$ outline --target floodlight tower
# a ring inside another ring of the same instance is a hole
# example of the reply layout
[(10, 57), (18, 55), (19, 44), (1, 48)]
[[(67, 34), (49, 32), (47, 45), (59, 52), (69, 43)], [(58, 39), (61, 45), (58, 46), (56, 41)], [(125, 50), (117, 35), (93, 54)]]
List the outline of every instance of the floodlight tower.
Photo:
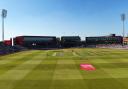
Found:
[(125, 36), (125, 24), (124, 23), (126, 19), (126, 15), (124, 13), (122, 14), (121, 15), (121, 19), (123, 23), (123, 34), (122, 32), (123, 35), (123, 39)]
[(2, 19), (2, 40), (4, 43), (4, 20), (7, 16), (7, 10), (5, 9), (1, 9), (2, 11), (1, 15)]

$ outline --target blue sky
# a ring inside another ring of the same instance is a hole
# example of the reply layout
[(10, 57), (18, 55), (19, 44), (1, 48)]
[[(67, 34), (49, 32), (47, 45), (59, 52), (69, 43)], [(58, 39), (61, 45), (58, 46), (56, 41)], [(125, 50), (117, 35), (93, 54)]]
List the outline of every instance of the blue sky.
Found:
[[(8, 15), (6, 19), (5, 20), (5, 39), (9, 39), (10, 37), (14, 37), (20, 35), (31, 35), (52, 36), (57, 36), (57, 37), (69, 35), (78, 35), (82, 37), (83, 40), (85, 36), (94, 36), (107, 35), (113, 33), (115, 33), (119, 35), (122, 35), (122, 23), (120, 18), (120, 14), (125, 12), (128, 17), (128, 0), (0, 0), (0, 8), (4, 8), (8, 10)], [(128, 27), (127, 20), (125, 23), (126, 33), (128, 33)], [(1, 24), (1, 17), (0, 19), (0, 24)], [(1, 38), (1, 33), (0, 35), (0, 40)], [(1, 25), (0, 25), (0, 29), (1, 29)]]

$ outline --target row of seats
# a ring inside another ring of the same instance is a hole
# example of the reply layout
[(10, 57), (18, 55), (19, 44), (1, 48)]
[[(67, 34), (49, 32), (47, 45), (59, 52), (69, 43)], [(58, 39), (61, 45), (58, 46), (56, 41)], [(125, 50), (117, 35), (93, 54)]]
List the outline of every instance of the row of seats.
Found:
[(98, 48), (122, 48), (124, 46), (117, 44), (100, 44), (95, 46)]
[(0, 55), (3, 55), (12, 53), (21, 51), (26, 50), (28, 50), (26, 48), (19, 46), (9, 46), (2, 44), (0, 44)]

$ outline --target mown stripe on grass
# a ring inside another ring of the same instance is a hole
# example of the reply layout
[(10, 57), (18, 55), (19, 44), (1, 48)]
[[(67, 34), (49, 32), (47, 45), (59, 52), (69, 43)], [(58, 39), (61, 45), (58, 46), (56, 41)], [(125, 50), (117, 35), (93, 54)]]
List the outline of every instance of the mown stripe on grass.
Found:
[(105, 79), (107, 78), (104, 78), (100, 79), (87, 79), (85, 80), (86, 84), (86, 85), (88, 88), (89, 89), (127, 89), (127, 88), (124, 84), (120, 83), (117, 79), (111, 78), (109, 78)]
[(77, 52), (72, 52), (73, 56), (78, 57), (82, 57), (76, 53)]
[[(40, 52), (38, 55), (31, 58), (30, 56), (30, 59), (32, 60), (25, 60), (27, 61), (22, 64), (16, 67), (11, 70), (10, 70), (4, 74), (0, 76), (0, 81), (4, 80), (2, 81), (4, 82), (0, 84), (0, 89), (13, 89), (18, 82), (19, 81), (20, 81), (26, 76), (28, 76), (26, 75), (30, 73), (29, 72), (33, 71), (34, 68), (39, 65), (42, 61), (43, 60), (39, 57), (37, 56), (40, 55)], [(33, 64), (35, 65), (31, 66), (31, 69), (27, 70), (22, 70), (22, 71), (19, 69), (23, 68), (24, 65), (28, 65), (26, 64)], [(11, 82), (6, 82), (9, 81)]]
[(32, 51), (34, 50), (29, 51), (31, 50), (26, 50), (28, 51), (23, 51), (15, 53), (2, 56), (0, 56), (0, 61), (4, 59), (5, 61), (5, 58), (12, 58), (16, 56), (17, 54), (17, 56), (21, 56), (22, 55), (23, 56), (27, 54), (31, 54), (32, 52), (36, 52), (37, 50)]
[[(51, 86), (50, 88), (44, 88), (47, 89), (90, 89), (92, 88), (88, 88), (86, 84), (85, 84), (83, 80), (79, 79), (70, 79), (66, 80), (54, 80), (54, 81)], [(40, 87), (39, 89), (41, 89)]]
[[(25, 60), (22, 64), (20, 64), (13, 68), (9, 70), (5, 73), (0, 76), (0, 80), (19, 80), (20, 79), (29, 72), (43, 60), (36, 60), (37, 56), (36, 58), (36, 55), (34, 56), (30, 57), (32, 56), (28, 57), (27, 56), (28, 60), (26, 58), (26, 62)], [(32, 64), (34, 65), (30, 67), (32, 68), (28, 70), (21, 70), (25, 65), (29, 64), (27, 65)]]
[(53, 76), (56, 66), (56, 62), (57, 60), (47, 58), (43, 58), (41, 63), (33, 69), (34, 70), (28, 73), (30, 74), (28, 74), (20, 81), (18, 81), (20, 82), (16, 84), (15, 88), (12, 89), (20, 89), (18, 88), (23, 89), (43, 89), (41, 88), (45, 89), (49, 89), (50, 86), (52, 81)]
[(7, 71), (12, 69), (13, 68), (14, 68), (19, 65), (25, 62), (27, 61), (25, 60), (31, 60), (28, 58), (31, 58), (37, 55), (40, 51), (36, 51), (32, 52), (32, 53), (22, 57), (19, 59), (18, 57), (17, 59), (13, 61), (13, 60), (9, 62), (6, 64), (1, 64), (0, 67), (0, 75), (6, 73)]
[(123, 85), (125, 84), (123, 84), (118, 81), (117, 80), (117, 79), (111, 76), (108, 72), (104, 71), (104, 69), (100, 68), (101, 69), (97, 69), (94, 71), (88, 71), (80, 70), (78, 66), (78, 64), (76, 65), (78, 69), (79, 69), (81, 74), (83, 77), (85, 84), (88, 88), (89, 89), (125, 89), (127, 88)]
[(26, 56), (28, 56), (37, 52), (39, 51), (29, 51), (31, 52), (28, 51), (24, 53), (19, 52), (21, 53), (16, 53), (14, 56), (14, 54), (10, 56), (3, 56), (2, 59), (4, 60), (0, 60), (0, 64), (6, 64), (13, 61), (18, 60), (25, 57)]
[(56, 69), (55, 69), (52, 83), (50, 89), (62, 89), (60, 88), (67, 89), (83, 89), (81, 88), (85, 89), (89, 89), (86, 87), (85, 81), (84, 83), (83, 77), (77, 68), (73, 59), (65, 60), (61, 60), (61, 59), (57, 61)]
[(55, 54), (54, 52), (52, 56), (56, 56), (57, 55), (56, 51)]
[(128, 78), (128, 70), (127, 72), (128, 68), (104, 68), (103, 70), (108, 73), (111, 77), (116, 78)]
[[(61, 59), (57, 61), (57, 65), (54, 73), (53, 80), (61, 80), (74, 79), (83, 79), (79, 71), (76, 69), (74, 60), (71, 59), (67, 60), (61, 60)], [(68, 67), (64, 68), (63, 66), (63, 69), (59, 69), (60, 66), (64, 64), (70, 64), (75, 67), (73, 68), (75, 69), (69, 69)]]

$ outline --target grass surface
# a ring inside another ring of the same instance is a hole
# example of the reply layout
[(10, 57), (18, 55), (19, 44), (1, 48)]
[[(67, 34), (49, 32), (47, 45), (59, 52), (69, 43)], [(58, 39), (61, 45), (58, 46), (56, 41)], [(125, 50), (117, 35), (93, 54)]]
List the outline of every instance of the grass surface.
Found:
[[(40, 50), (26, 51), (8, 55), (4, 56), (0, 56), (0, 89), (128, 89), (128, 50), (107, 49), (97, 49), (93, 48), (95, 49), (70, 49), (54, 50), (50, 50), (44, 51)], [(80, 70), (80, 64), (82, 63), (89, 63), (93, 65), (96, 69), (95, 71), (86, 71)]]

